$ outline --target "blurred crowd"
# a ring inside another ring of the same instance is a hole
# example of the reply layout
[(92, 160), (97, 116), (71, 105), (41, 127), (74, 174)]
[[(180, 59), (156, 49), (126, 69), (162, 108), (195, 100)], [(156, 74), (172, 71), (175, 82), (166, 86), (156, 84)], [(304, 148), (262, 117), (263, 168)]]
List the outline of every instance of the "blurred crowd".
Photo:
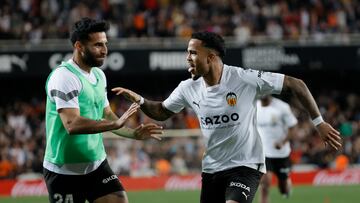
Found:
[[(360, 164), (360, 95), (352, 93), (341, 93), (336, 91), (317, 93), (316, 99), (325, 119), (342, 133), (344, 149), (337, 152), (323, 145), (308, 116), (300, 106), (290, 98), (289, 101), (299, 122), (296, 128), (296, 134), (291, 142), (292, 150), (291, 159), (294, 166), (301, 164), (310, 164), (318, 168), (333, 168), (341, 170), (352, 164)], [(201, 160), (204, 150), (204, 144), (201, 135), (187, 135), (176, 137), (166, 137), (161, 141), (153, 140), (139, 141), (122, 138), (113, 140), (117, 135), (109, 135), (113, 138), (104, 139), (109, 162), (113, 170), (119, 175), (142, 176), (197, 173), (201, 171)], [(29, 101), (18, 101), (0, 106), (0, 179), (9, 178), (15, 178), (22, 174), (31, 173), (41, 173), (45, 144), (45, 122), (44, 118), (45, 108), (45, 100), (36, 98)], [(180, 113), (164, 122), (157, 122), (166, 129), (193, 129), (199, 127), (197, 119), (192, 110), (186, 109)], [(116, 97), (109, 102), (116, 113), (120, 115), (129, 107), (129, 103)], [(141, 123), (155, 122), (142, 113), (138, 113), (127, 122), (128, 127), (135, 127)]]
[(194, 30), (209, 30), (227, 36), (233, 36), (240, 42), (247, 42), (251, 36), (267, 36), (273, 39), (298, 39), (310, 37), (320, 41), (325, 35), (335, 33), (339, 34), (360, 33), (360, 4), (358, 0), (99, 0), (0, 0), (0, 39), (19, 39), (33, 43), (39, 43), (43, 39), (52, 39), (67, 38), (70, 27), (74, 22), (83, 17), (91, 17), (97, 19), (104, 19), (109, 22), (111, 28), (107, 35), (112, 38), (172, 37), (188, 37)]

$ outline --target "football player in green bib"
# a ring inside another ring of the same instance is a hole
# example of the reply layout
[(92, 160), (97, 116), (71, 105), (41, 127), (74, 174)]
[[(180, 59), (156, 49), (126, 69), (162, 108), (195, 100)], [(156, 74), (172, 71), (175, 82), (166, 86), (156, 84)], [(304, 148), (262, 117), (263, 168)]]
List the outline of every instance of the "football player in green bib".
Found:
[(49, 194), (50, 202), (84, 203), (85, 201), (98, 203), (105, 202), (128, 203), (128, 198), (121, 183), (111, 169), (107, 161), (103, 141), (102, 132), (110, 131), (120, 136), (140, 140), (150, 138), (160, 139), (159, 135), (162, 134), (162, 127), (152, 123), (142, 124), (134, 129), (124, 127), (125, 121), (139, 109), (139, 104), (133, 103), (125, 113), (119, 118), (110, 108), (106, 90), (106, 78), (104, 73), (99, 67), (103, 64), (107, 54), (107, 41), (106, 32), (110, 26), (104, 21), (84, 18), (75, 23), (70, 36), (74, 50), (72, 58), (62, 64), (51, 72), (46, 83), (47, 102), (46, 107), (46, 148), (43, 166), (45, 180)]

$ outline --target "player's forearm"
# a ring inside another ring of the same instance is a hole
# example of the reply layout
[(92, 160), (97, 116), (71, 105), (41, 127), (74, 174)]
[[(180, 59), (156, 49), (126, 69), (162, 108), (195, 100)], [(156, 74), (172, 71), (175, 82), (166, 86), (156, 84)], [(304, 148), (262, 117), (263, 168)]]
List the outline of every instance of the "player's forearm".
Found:
[[(111, 132), (117, 135), (122, 137), (134, 139), (134, 130), (126, 127), (122, 127), (122, 128), (112, 130)], [(105, 111), (104, 113), (104, 117), (106, 120), (115, 121), (119, 119), (117, 115), (111, 111)]]
[(118, 120), (119, 118), (113, 111), (107, 108), (105, 108), (103, 115), (103, 117), (105, 120), (114, 121)]
[(290, 127), (288, 130), (288, 134), (287, 135), (282, 142), (284, 143), (282, 144), (284, 144), (289, 141), (293, 139), (295, 132), (295, 127)]
[[(119, 136), (125, 137), (128, 138), (134, 138), (134, 130), (126, 127), (122, 127), (122, 128), (111, 130), (111, 132)], [(103, 117), (105, 120), (112, 121), (116, 121), (120, 118), (109, 108), (105, 108), (104, 110)]]
[(67, 122), (64, 126), (67, 131), (70, 135), (83, 134), (91, 134), (103, 132), (113, 130), (118, 128), (119, 126), (116, 125), (115, 121), (103, 120), (94, 120), (86, 118), (80, 116), (68, 121)]
[(289, 135), (285, 137), (281, 142), (283, 144), (284, 144), (291, 140), (291, 137)]
[(155, 120), (162, 121), (163, 121), (169, 118), (173, 113), (166, 109), (162, 106), (162, 102), (157, 101), (153, 101), (145, 99), (144, 102), (145, 103), (141, 105), (141, 109), (146, 115)]
[(135, 139), (134, 135), (134, 131), (136, 130), (130, 128), (124, 127), (114, 130), (111, 131), (111, 132), (119, 136), (132, 139)]
[(320, 116), (320, 112), (315, 100), (309, 90), (305, 83), (302, 80), (288, 76), (285, 76), (284, 85), (284, 87), (283, 87), (285, 91), (289, 91), (298, 98), (298, 99), (303, 106), (308, 112), (312, 119), (316, 118), (316, 117)]

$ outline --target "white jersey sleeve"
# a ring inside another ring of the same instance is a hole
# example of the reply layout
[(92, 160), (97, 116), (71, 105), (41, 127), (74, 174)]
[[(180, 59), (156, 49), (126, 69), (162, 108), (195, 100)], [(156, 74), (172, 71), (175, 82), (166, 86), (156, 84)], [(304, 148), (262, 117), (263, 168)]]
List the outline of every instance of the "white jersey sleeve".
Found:
[(80, 92), (82, 88), (82, 85), (80, 81), (77, 76), (70, 71), (65, 67), (58, 67), (50, 77), (47, 86), (47, 93), (51, 101), (55, 102), (57, 110), (64, 108), (79, 108), (79, 104), (78, 97)]
[(180, 83), (169, 96), (162, 104), (165, 108), (175, 113), (177, 113), (181, 111), (186, 105), (187, 103), (183, 93), (185, 85), (184, 86), (184, 81)]
[(280, 94), (282, 90), (285, 75), (283, 74), (278, 73), (266, 72), (259, 70), (245, 69), (238, 69), (242, 72), (239, 73), (242, 74), (242, 78), (248, 83), (257, 87), (259, 96), (263, 95), (274, 94)]

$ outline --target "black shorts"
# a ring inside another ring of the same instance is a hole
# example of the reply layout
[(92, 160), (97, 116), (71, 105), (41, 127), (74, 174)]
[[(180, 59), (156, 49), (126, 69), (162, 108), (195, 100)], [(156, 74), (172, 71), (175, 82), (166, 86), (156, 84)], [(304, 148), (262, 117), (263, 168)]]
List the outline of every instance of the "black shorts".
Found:
[(91, 202), (98, 198), (111, 193), (119, 191), (124, 191), (124, 189), (118, 178), (111, 169), (106, 159), (100, 166), (97, 170), (85, 175), (65, 175), (52, 172), (44, 168), (44, 176), (47, 187), (49, 194), (49, 199), (51, 203), (60, 202), (64, 202), (83, 203), (87, 200)]
[(266, 166), (267, 170), (273, 172), (277, 176), (279, 180), (286, 180), (289, 176), (289, 174), (291, 170), (291, 163), (289, 157), (281, 158), (270, 158), (266, 157)]
[(224, 203), (228, 200), (232, 200), (237, 201), (243, 203), (251, 203), (254, 197), (258, 187), (261, 178), (263, 173), (254, 169), (245, 166), (241, 166), (235, 168), (223, 171), (217, 172), (213, 174), (206, 173), (202, 173), (202, 185), (200, 201), (202, 203)]

